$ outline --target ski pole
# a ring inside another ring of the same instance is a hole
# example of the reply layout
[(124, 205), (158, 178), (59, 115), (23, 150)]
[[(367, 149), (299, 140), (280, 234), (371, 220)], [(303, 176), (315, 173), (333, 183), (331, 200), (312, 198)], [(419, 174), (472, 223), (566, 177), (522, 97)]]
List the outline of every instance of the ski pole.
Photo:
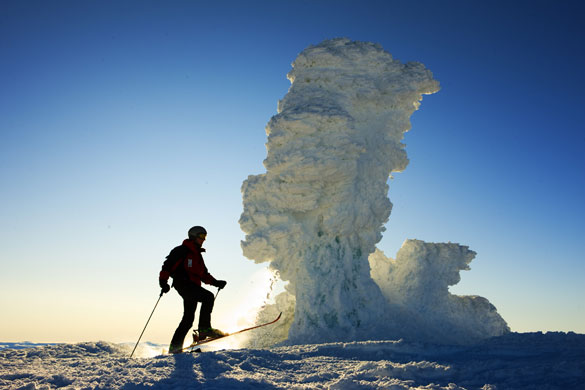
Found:
[(130, 356), (131, 359), (138, 345), (140, 340), (143, 335), (150, 320), (160, 300), (164, 293), (161, 289), (161, 292), (155, 305), (152, 312), (151, 313), (142, 332), (139, 337), (137, 342)]
[(218, 287), (218, 290), (216, 294), (215, 293), (214, 301), (216, 299), (221, 289), (221, 288)]

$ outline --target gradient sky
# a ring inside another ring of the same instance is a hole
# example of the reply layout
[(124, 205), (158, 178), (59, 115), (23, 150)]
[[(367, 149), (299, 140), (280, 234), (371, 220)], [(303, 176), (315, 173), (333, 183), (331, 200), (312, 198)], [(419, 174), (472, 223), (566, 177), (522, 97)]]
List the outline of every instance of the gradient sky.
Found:
[[(393, 258), (405, 238), (464, 244), (479, 254), (452, 293), (484, 296), (492, 302), (514, 331), (585, 331), (585, 98), (584, 11), (581, 1), (233, 1), (0, 1), (0, 341), (70, 342), (98, 340), (135, 342), (158, 297), (158, 273), (166, 254), (183, 240), (189, 227), (200, 223), (208, 229), (206, 264), (214, 276), (229, 281), (217, 301), (213, 325), (228, 331), (236, 327), (236, 317), (266, 294), (264, 268), (242, 257), (240, 246), (241, 183), (248, 175), (265, 172), (262, 162), (266, 155), (264, 128), (290, 84), (285, 76), (300, 50), (325, 39), (339, 37), (379, 43), (398, 60), (423, 62), (441, 84), (441, 92), (425, 97), (404, 140), (411, 165), (390, 180), (390, 199), (395, 205), (379, 248)], [(167, 343), (181, 316), (181, 300), (174, 291), (162, 299), (143, 339)]]

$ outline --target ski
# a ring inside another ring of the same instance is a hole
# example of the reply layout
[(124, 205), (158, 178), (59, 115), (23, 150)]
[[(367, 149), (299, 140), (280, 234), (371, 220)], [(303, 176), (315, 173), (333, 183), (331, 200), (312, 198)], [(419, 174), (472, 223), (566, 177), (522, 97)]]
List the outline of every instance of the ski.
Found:
[(187, 351), (201, 345), (217, 340), (221, 339), (255, 329), (276, 323), (281, 317), (282, 311), (275, 320), (244, 329), (228, 334), (224, 336), (212, 338), (207, 338), (203, 340), (199, 340), (194, 342), (190, 345), (182, 349), (181, 352), (195, 352), (193, 351)]

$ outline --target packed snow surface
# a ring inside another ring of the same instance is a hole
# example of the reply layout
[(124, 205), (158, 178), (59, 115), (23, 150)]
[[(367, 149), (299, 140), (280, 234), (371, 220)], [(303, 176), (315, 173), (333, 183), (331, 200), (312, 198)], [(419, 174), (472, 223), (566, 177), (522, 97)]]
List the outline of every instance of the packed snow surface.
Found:
[(298, 55), (288, 76), (292, 84), (266, 128), (267, 142), (266, 173), (249, 176), (242, 187), (244, 209), (239, 223), (246, 234), (242, 247), (245, 256), (259, 263), (266, 262), (288, 284), (274, 305), (266, 307), (260, 318), (267, 321), (280, 311), (287, 313), (268, 344), (285, 341), (290, 345), (295, 343), (407, 338), (411, 340), (466, 344), (508, 332), (508, 326), (487, 299), (480, 297), (459, 297), (448, 293), (448, 287), (459, 282), (459, 270), (466, 270), (475, 253), (464, 246), (406, 240), (394, 261), (375, 249), (393, 208), (388, 196), (388, 179), (391, 174), (405, 169), (408, 162), (402, 139), (411, 126), (410, 117), (419, 106), (423, 95), (438, 92), (439, 86), (428, 69), (418, 62), (401, 63), (376, 44), (334, 38), (309, 47)]
[[(266, 349), (246, 349), (211, 351), (199, 354), (159, 355), (161, 346), (143, 344), (138, 348), (139, 357), (128, 358), (132, 347), (102, 342), (92, 343), (49, 345), (20, 349), (0, 349), (0, 388), (17, 390), (80, 389), (292, 389), (421, 389), (466, 389), (499, 390), (548, 389), (571, 390), (583, 389), (585, 381), (585, 335), (557, 333), (542, 333), (522, 334), (510, 333), (503, 336), (485, 340), (474, 346), (437, 345), (400, 341), (372, 341), (289, 346)], [(11, 346), (4, 342), (3, 347)]]

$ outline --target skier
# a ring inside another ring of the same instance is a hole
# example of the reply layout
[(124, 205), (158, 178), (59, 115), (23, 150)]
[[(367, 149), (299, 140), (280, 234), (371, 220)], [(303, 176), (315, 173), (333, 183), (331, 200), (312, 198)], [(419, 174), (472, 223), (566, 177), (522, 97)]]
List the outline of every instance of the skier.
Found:
[(159, 276), (159, 284), (163, 293), (167, 293), (171, 288), (168, 283), (169, 276), (173, 278), (173, 286), (183, 299), (184, 312), (181, 320), (172, 338), (169, 349), (169, 353), (178, 353), (182, 351), (184, 340), (194, 321), (197, 302), (201, 302), (201, 309), (199, 314), (198, 333), (199, 341), (208, 337), (213, 338), (225, 336), (224, 332), (211, 327), (211, 314), (215, 300), (214, 294), (200, 286), (202, 282), (223, 289), (228, 282), (221, 280), (216, 280), (208, 271), (204, 263), (202, 254), (205, 250), (202, 245), (206, 238), (207, 232), (202, 226), (194, 226), (188, 232), (188, 239), (184, 240), (183, 244), (174, 248), (166, 258)]

